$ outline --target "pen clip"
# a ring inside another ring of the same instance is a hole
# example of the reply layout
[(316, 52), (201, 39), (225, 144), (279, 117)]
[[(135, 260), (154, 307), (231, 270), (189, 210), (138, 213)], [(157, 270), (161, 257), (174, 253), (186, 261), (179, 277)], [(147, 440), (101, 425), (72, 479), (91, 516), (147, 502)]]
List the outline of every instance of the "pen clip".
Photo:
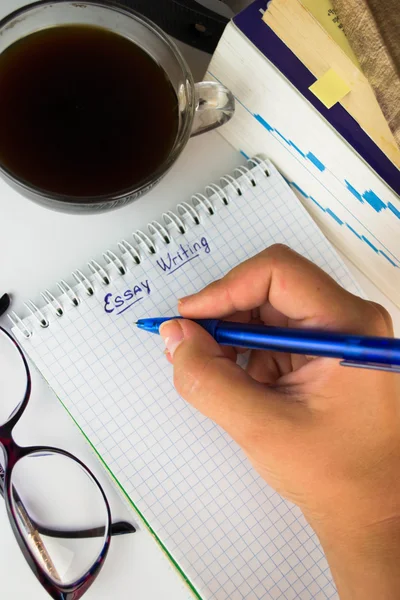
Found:
[(361, 362), (346, 360), (340, 362), (341, 366), (349, 367), (362, 368), (367, 369), (384, 371), (396, 373), (400, 373), (400, 365), (385, 365), (380, 363), (366, 362)]

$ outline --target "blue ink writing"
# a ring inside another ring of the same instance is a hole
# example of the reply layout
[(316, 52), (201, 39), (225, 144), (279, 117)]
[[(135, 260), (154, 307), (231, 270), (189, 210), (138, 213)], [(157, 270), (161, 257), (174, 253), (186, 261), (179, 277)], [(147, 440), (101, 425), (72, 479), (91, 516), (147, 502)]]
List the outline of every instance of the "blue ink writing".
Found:
[(207, 238), (203, 237), (197, 242), (186, 244), (180, 244), (178, 250), (174, 253), (168, 252), (165, 257), (160, 257), (156, 262), (157, 265), (165, 274), (170, 275), (189, 262), (200, 257), (202, 253), (209, 254), (211, 250)]
[(149, 281), (145, 280), (146, 281), (141, 281), (132, 288), (125, 290), (121, 295), (115, 295), (111, 293), (106, 294), (104, 298), (104, 309), (106, 313), (110, 314), (116, 311), (115, 315), (120, 315), (145, 297), (147, 297), (151, 292)]

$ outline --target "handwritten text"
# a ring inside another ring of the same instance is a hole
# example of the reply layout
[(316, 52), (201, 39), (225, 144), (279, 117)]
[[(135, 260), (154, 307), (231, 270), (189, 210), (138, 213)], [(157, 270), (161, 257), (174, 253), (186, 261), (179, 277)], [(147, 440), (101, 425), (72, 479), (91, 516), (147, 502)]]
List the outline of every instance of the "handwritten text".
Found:
[(179, 244), (179, 250), (173, 253), (169, 252), (167, 254), (164, 258), (160, 257), (156, 262), (158, 266), (165, 274), (170, 275), (194, 259), (199, 258), (202, 253), (209, 254), (210, 252), (210, 247), (206, 238), (202, 237), (199, 242), (195, 242), (191, 244)]
[(110, 314), (116, 311), (115, 314), (119, 315), (144, 298), (151, 294), (151, 290), (149, 280), (141, 281), (132, 288), (129, 288), (119, 295), (115, 295), (111, 293), (106, 294), (104, 298), (104, 309), (106, 313)]

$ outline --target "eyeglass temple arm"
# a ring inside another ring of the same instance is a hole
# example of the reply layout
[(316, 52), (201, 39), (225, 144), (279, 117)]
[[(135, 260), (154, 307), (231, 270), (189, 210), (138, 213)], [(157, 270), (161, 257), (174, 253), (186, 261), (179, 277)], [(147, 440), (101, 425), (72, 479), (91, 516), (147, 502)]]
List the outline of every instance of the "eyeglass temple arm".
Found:
[[(31, 525), (36, 529), (39, 534), (55, 538), (70, 539), (79, 539), (96, 537), (100, 537), (104, 536), (105, 527), (99, 527), (75, 530), (64, 530), (48, 528), (41, 525), (29, 517)], [(111, 524), (111, 536), (123, 535), (136, 532), (136, 528), (130, 523), (123, 521), (119, 521)], [(15, 496), (17, 510), (20, 512), (21, 517), (23, 512), (26, 518), (27, 512), (18, 494), (14, 488), (14, 498)], [(0, 495), (4, 498), (4, 472), (0, 465)]]
[[(78, 539), (98, 537), (104, 537), (105, 527), (98, 527), (86, 529), (74, 530), (58, 530), (45, 527), (37, 523), (31, 519), (32, 523), (41, 535), (65, 539)], [(136, 528), (130, 523), (123, 521), (117, 521), (119, 522), (112, 523), (110, 532), (111, 536), (116, 536), (137, 532)]]

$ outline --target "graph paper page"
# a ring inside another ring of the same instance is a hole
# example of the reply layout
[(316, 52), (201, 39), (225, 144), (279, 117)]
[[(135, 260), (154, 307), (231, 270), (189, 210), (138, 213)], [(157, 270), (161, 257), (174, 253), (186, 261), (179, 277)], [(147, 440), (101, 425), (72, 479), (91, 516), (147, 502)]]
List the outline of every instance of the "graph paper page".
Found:
[(60, 300), (66, 313), (58, 319), (50, 309), (44, 311), (51, 323), (47, 330), (38, 327), (33, 316), (25, 321), (34, 334), (26, 340), (14, 330), (36, 365), (100, 454), (132, 500), (203, 598), (221, 600), (264, 599), (324, 599), (337, 597), (328, 567), (316, 537), (298, 509), (281, 498), (256, 473), (237, 444), (220, 428), (181, 399), (172, 386), (172, 369), (164, 357), (161, 338), (136, 329), (132, 324), (139, 318), (177, 314), (177, 298), (195, 291), (223, 275), (235, 265), (275, 242), (283, 242), (318, 264), (352, 292), (360, 293), (340, 259), (309, 217), (284, 181), (271, 166), (268, 178), (259, 167), (252, 169), (255, 187), (243, 176), (238, 180), (244, 192), (240, 197), (232, 184), (225, 187), (230, 203), (225, 207), (216, 195), (211, 199), (217, 210), (212, 217), (198, 206), (201, 223), (188, 228), (184, 236), (177, 232), (171, 244), (158, 243), (157, 253), (137, 265), (126, 262), (127, 273), (122, 277), (110, 268), (111, 284), (105, 287), (94, 278), (95, 295), (87, 297), (81, 285), (75, 288), (82, 301), (76, 309), (62, 296)]

